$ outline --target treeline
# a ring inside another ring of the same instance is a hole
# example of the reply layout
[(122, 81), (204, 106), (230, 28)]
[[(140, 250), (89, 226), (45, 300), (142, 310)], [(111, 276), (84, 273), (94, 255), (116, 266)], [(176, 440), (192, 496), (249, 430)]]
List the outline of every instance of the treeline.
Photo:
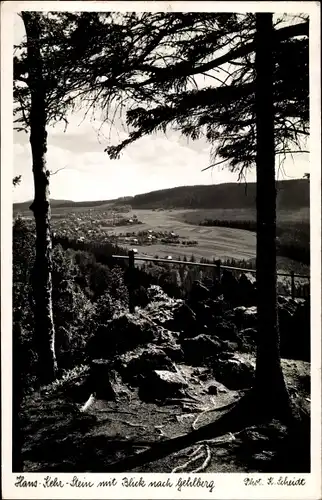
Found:
[(198, 224), (201, 226), (207, 226), (226, 227), (238, 229), (248, 230), (251, 231), (256, 232), (257, 226), (257, 225), (256, 221), (252, 220), (228, 220), (210, 219), (208, 218)]
[[(224, 184), (210, 185), (183, 186), (155, 191), (134, 196), (130, 202), (133, 209), (156, 209), (160, 208), (169, 209), (183, 208), (190, 209), (210, 209), (255, 208), (256, 202), (256, 183), (250, 183), (246, 185), (241, 183), (222, 183)], [(309, 207), (310, 202), (309, 187), (309, 182), (305, 179), (288, 180), (277, 181), (277, 202), (279, 209), (298, 209), (302, 207)]]

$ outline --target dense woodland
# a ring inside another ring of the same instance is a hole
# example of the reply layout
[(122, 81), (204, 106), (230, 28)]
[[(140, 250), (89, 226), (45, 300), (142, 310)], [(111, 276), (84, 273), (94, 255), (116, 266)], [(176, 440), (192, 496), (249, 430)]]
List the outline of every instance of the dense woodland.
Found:
[[(252, 183), (240, 182), (239, 184), (235, 183), (227, 184), (203, 186), (184, 186), (168, 189), (155, 191), (130, 197), (123, 197), (117, 200), (106, 200), (87, 202), (74, 202), (66, 200), (51, 200), (53, 208), (99, 207), (108, 203), (113, 205), (114, 209), (127, 203), (134, 209), (156, 209), (160, 208), (167, 209), (209, 209), (214, 208), (227, 209), (240, 209), (251, 208), (255, 209), (256, 203), (256, 184)], [(309, 182), (303, 179), (277, 181), (277, 205), (279, 210), (297, 210), (303, 207), (309, 207), (310, 203)], [(29, 209), (30, 202), (14, 203), (14, 211), (18, 212), (22, 212)]]

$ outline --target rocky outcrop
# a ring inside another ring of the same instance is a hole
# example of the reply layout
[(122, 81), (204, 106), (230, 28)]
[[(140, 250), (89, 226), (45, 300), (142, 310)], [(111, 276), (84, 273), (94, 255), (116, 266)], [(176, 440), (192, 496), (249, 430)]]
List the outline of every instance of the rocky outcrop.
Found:
[(124, 380), (135, 386), (140, 385), (141, 381), (154, 370), (164, 370), (176, 372), (176, 368), (173, 362), (167, 355), (163, 349), (158, 348), (153, 345), (151, 345), (145, 348), (140, 348), (125, 354), (117, 360), (117, 366)]
[(148, 293), (149, 297), (153, 299), (144, 310), (144, 314), (148, 316), (150, 320), (163, 327), (176, 332), (184, 332), (188, 336), (192, 336), (196, 334), (196, 315), (188, 305), (181, 299), (174, 299), (167, 296), (159, 286), (155, 285), (149, 288)]
[(239, 329), (250, 328), (257, 328), (257, 307), (255, 306), (248, 307), (244, 306), (237, 306), (229, 313), (229, 317), (235, 324)]
[(140, 395), (141, 399), (148, 401), (163, 400), (167, 398), (171, 398), (177, 396), (184, 396), (184, 389), (188, 387), (188, 383), (187, 382), (180, 373), (166, 370), (151, 370), (140, 380)]
[[(210, 290), (199, 282), (195, 282), (188, 303), (182, 300), (168, 297), (159, 286), (152, 286), (147, 291), (149, 302), (145, 308), (137, 308), (133, 314), (125, 313), (119, 315), (99, 326), (87, 346), (87, 351), (93, 367), (91, 385), (108, 398), (114, 397), (109, 375), (114, 369), (130, 387), (138, 387), (143, 398), (161, 399), (183, 391), (186, 386), (183, 378), (178, 372), (178, 364), (182, 363), (196, 367), (202, 366), (211, 369), (216, 380), (229, 389), (235, 390), (251, 387), (254, 376), (254, 369), (253, 365), (238, 358), (238, 352), (255, 354), (258, 337), (257, 328), (257, 306), (239, 305), (229, 309), (229, 305), (223, 297), (212, 298)], [(278, 307), (281, 339), (280, 348), (282, 357), (309, 360), (310, 352), (310, 306), (308, 301), (280, 297)], [(237, 282), (233, 276), (235, 285), (248, 290), (251, 297), (251, 287), (256, 287), (251, 277), (246, 274)], [(226, 278), (226, 284), (233, 277)]]
[(108, 359), (112, 357), (116, 354), (128, 351), (140, 345), (156, 342), (160, 334), (158, 326), (148, 319), (138, 314), (125, 313), (105, 323), (107, 324), (99, 327), (89, 342), (87, 348), (87, 352), (91, 359), (96, 358), (103, 358)]
[(222, 321), (218, 323), (215, 327), (214, 331), (216, 336), (221, 340), (236, 341), (237, 335), (237, 330), (236, 326), (232, 321), (222, 320)]
[(202, 364), (206, 362), (207, 360), (212, 359), (218, 356), (218, 354), (222, 352), (222, 344), (219, 338), (215, 337), (211, 337), (205, 334), (201, 334), (193, 338), (187, 339), (183, 339), (182, 343), (182, 347), (184, 352), (186, 362), (195, 365)]

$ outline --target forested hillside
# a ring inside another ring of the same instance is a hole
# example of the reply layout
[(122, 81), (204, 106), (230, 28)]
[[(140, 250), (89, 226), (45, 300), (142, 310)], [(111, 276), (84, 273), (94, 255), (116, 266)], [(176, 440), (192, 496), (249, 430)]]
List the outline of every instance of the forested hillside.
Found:
[[(53, 208), (99, 207), (108, 203), (120, 204), (129, 203), (134, 208), (138, 209), (142, 208), (146, 209), (169, 208), (206, 209), (214, 208), (230, 209), (255, 208), (256, 192), (256, 183), (251, 183), (247, 184), (241, 183), (224, 183), (226, 184), (210, 185), (182, 186), (169, 189), (160, 190), (142, 194), (131, 197), (123, 197), (116, 200), (85, 201), (77, 202), (65, 200), (52, 200), (52, 204)], [(309, 182), (305, 179), (290, 180), (277, 182), (277, 209), (291, 210), (309, 206), (310, 199), (309, 188)], [(14, 211), (24, 211), (29, 209), (30, 202), (14, 203)]]

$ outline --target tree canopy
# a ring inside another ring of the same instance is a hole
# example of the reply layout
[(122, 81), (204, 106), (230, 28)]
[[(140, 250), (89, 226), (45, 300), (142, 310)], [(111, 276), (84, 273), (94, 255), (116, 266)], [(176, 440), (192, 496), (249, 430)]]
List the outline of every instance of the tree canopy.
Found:
[[(106, 150), (112, 158), (117, 158), (124, 148), (144, 135), (159, 131), (165, 131), (170, 126), (193, 140), (203, 136), (212, 144), (212, 164), (225, 164), (233, 170), (241, 172), (255, 164), (255, 144), (256, 140), (254, 106), (255, 92), (254, 49), (255, 18), (253, 14), (199, 14), (196, 18), (184, 17), (185, 29), (191, 33), (191, 37), (187, 38), (184, 29), (178, 29), (175, 34), (169, 33), (161, 39), (153, 53), (153, 62), (138, 65), (141, 76), (135, 84), (128, 74), (122, 75), (124, 92), (131, 92), (133, 103), (127, 114), (127, 123), (131, 130), (128, 138), (118, 145), (108, 146)], [(283, 155), (303, 149), (309, 130), (309, 118), (308, 19), (299, 15), (296, 23), (287, 24), (287, 19), (276, 19), (273, 44), (274, 80), (275, 152)], [(201, 81), (200, 76), (206, 77), (205, 83)], [(159, 13), (158, 24), (163, 19)]]

